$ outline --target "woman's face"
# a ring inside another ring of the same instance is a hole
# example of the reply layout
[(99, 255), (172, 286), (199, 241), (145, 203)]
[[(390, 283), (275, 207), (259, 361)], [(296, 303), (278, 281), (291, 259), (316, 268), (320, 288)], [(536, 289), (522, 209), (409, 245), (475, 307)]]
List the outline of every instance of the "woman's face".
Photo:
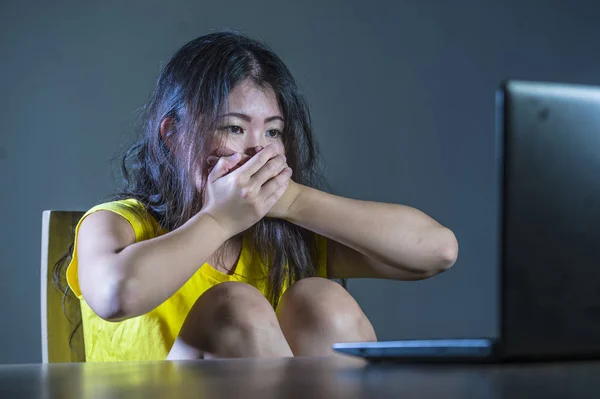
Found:
[(244, 80), (231, 91), (228, 98), (228, 108), (225, 114), (220, 117), (219, 128), (224, 135), (224, 141), (221, 147), (236, 152), (240, 152), (249, 156), (254, 155), (257, 146), (264, 147), (271, 144), (276, 146), (278, 153), (285, 153), (283, 142), (281, 137), (284, 127), (283, 115), (280, 109), (275, 93), (271, 90), (258, 87), (249, 80)]

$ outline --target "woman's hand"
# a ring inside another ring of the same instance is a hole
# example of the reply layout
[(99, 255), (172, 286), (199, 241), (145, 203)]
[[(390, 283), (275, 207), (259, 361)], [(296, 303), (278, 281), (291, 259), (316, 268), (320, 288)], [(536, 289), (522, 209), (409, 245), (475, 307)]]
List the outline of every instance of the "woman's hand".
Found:
[(242, 154), (237, 153), (219, 158), (210, 172), (207, 179), (204, 190), (204, 204), (202, 211), (217, 221), (230, 237), (247, 229), (264, 217), (287, 191), (292, 171), (287, 166), (283, 155), (277, 154), (274, 146), (267, 146), (240, 165), (243, 158)]
[[(291, 206), (295, 201), (300, 193), (302, 186), (296, 183), (290, 178), (289, 184), (284, 194), (274, 206), (267, 212), (266, 217), (285, 219), (286, 216)], [(209, 166), (209, 174), (217, 162), (222, 157), (227, 157), (233, 155), (234, 151), (227, 148), (221, 148), (215, 151), (215, 155), (208, 156), (207, 163)], [(241, 160), (230, 171), (230, 173), (246, 163), (253, 156), (246, 154), (241, 154)], [(253, 148), (254, 154), (255, 154), (261, 151), (263, 147), (258, 146)]]

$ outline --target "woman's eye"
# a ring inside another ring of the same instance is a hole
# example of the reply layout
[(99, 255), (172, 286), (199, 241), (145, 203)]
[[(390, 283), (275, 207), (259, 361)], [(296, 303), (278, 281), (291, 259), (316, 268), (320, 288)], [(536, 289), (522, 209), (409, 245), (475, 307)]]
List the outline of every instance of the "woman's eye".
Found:
[(228, 133), (237, 134), (243, 133), (241, 127), (237, 126), (227, 126), (226, 129)]
[(267, 136), (271, 138), (277, 138), (281, 136), (281, 131), (280, 131), (276, 129), (272, 129), (272, 130), (267, 131)]

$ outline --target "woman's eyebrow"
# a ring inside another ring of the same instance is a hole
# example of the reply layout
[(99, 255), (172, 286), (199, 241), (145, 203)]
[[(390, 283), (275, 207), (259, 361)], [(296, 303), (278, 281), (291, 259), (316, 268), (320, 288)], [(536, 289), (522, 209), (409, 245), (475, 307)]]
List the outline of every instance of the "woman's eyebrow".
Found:
[[(222, 114), (222, 118), (233, 116), (233, 117), (237, 117), (246, 121), (251, 122), (252, 118), (248, 115), (242, 113), (234, 112), (230, 112), (232, 113), (227, 113), (223, 115)], [(266, 118), (265, 117), (264, 123), (266, 123), (270, 122), (274, 120), (280, 120), (283, 122), (285, 122), (282, 116), (276, 115), (277, 116), (273, 116)]]

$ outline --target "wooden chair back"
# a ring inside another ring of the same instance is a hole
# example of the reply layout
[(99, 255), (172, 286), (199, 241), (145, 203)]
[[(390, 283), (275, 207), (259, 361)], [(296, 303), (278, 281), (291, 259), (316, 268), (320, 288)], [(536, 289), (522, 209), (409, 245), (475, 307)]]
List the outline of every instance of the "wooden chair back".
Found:
[[(81, 320), (81, 312), (79, 300), (72, 293), (66, 298), (55, 283), (53, 273), (55, 264), (68, 250), (74, 240), (74, 233), (75, 227), (84, 213), (72, 211), (52, 211), (48, 210), (43, 212), (42, 223), (41, 272), (41, 317), (42, 359), (43, 363), (62, 362), (85, 362), (85, 352), (82, 325), (75, 329)], [(60, 277), (63, 285), (66, 288), (66, 279), (64, 275)]]

